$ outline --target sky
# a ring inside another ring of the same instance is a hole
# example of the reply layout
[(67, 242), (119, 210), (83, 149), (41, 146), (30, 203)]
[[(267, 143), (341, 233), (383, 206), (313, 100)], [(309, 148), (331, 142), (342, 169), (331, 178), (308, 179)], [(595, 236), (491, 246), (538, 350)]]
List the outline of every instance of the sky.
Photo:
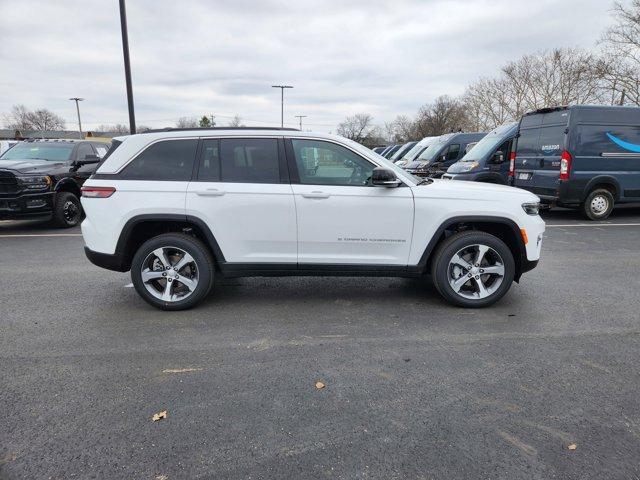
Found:
[[(445, 93), (456, 97), (481, 76), (495, 76), (503, 64), (524, 54), (560, 46), (592, 49), (603, 30), (610, 24), (612, 0), (354, 0), (350, 1), (264, 0), (126, 0), (135, 108), (137, 124), (153, 127), (174, 126), (178, 118), (215, 115), (217, 125), (225, 125), (238, 114), (246, 125), (280, 126), (280, 91), (270, 85), (287, 84), (295, 87), (285, 91), (285, 126), (298, 126), (296, 115), (305, 115), (303, 129), (330, 132), (348, 115), (366, 111), (381, 125), (401, 114), (414, 116), (420, 106)], [(80, 105), (84, 130), (103, 124), (128, 123), (118, 0), (0, 0), (0, 120), (16, 104), (50, 109), (65, 119), (69, 130), (77, 128), (75, 106), (70, 97), (86, 98)]]

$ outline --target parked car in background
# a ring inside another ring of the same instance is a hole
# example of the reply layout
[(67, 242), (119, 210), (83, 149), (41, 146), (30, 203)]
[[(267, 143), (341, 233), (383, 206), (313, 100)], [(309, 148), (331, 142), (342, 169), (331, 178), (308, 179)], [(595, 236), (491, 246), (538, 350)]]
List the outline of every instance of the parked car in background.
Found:
[[(538, 214), (538, 198), (529, 192), (502, 186), (418, 179), (359, 144), (338, 136), (287, 129), (176, 129), (128, 136), (116, 147), (82, 189), (82, 203), (88, 215), (82, 224), (86, 255), (95, 265), (118, 271), (129, 271), (137, 293), (152, 306), (167, 310), (181, 310), (195, 305), (209, 295), (216, 277), (315, 275), (320, 276), (344, 275), (418, 277), (430, 274), (437, 291), (449, 302), (462, 307), (485, 307), (499, 300), (520, 277), (538, 263), (545, 224)], [(319, 165), (309, 165), (308, 159), (319, 159)]]
[(523, 116), (520, 121), (515, 151), (512, 155), (510, 172), (514, 186), (533, 192), (549, 205), (578, 208), (591, 220), (601, 220), (608, 217), (616, 203), (640, 202), (640, 108), (632, 107), (576, 105), (572, 106), (540, 109)]
[(404, 168), (408, 164), (414, 160), (418, 156), (438, 137), (425, 137), (413, 146), (411, 150), (405, 154), (403, 158), (395, 162), (396, 165)]
[(382, 151), (378, 152), (377, 153), (382, 156), (384, 156), (392, 147), (393, 149), (393, 145), (388, 145), (390, 146), (385, 147)]
[(395, 163), (403, 158), (417, 143), (416, 141), (410, 141), (412, 142), (408, 142), (401, 146), (401, 148), (396, 151), (389, 159), (391, 161)]
[(387, 148), (389, 148), (386, 146), (380, 146), (372, 149), (374, 152), (379, 154)]
[(383, 156), (388, 159), (395, 154), (396, 151), (401, 148), (402, 145), (397, 144), (395, 145), (394, 145), (385, 152)]
[(0, 143), (0, 155), (1, 155), (6, 151), (21, 141), (19, 140), (1, 140)]
[(468, 144), (472, 142), (476, 142), (482, 139), (487, 133), (451, 133), (440, 136), (436, 139), (412, 162), (406, 165), (405, 169), (411, 173), (423, 177), (429, 177), (438, 178), (444, 174), (449, 166), (458, 161), (464, 154), (465, 149)]
[(57, 227), (71, 227), (79, 224), (82, 217), (82, 210), (80, 202), (81, 187), (85, 180), (92, 174), (100, 160), (107, 152), (109, 145), (102, 142), (63, 140), (29, 140), (20, 142), (0, 156), (0, 218), (5, 220), (18, 219), (51, 218)]
[(467, 152), (461, 160), (450, 166), (442, 177), (444, 179), (450, 179), (502, 184), (508, 184), (509, 158), (513, 142), (518, 130), (518, 122), (513, 122), (498, 127), (489, 133), (471, 148)]

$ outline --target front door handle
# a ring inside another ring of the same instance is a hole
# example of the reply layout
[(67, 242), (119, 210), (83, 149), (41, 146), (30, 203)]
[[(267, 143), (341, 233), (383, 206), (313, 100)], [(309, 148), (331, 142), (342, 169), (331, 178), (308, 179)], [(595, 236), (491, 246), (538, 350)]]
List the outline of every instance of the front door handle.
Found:
[(226, 191), (215, 188), (208, 188), (203, 190), (199, 190), (195, 192), (198, 196), (220, 196), (225, 195)]
[(314, 191), (306, 193), (302, 193), (302, 197), (306, 198), (321, 199), (325, 199), (330, 197), (330, 195), (331, 194), (320, 191)]

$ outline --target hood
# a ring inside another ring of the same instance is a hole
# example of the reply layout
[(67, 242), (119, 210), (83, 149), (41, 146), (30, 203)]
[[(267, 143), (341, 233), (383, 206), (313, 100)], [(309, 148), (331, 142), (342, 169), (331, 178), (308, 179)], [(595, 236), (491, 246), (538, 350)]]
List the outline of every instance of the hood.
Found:
[[(481, 170), (480, 166), (479, 166), (477, 161), (467, 161), (463, 162), (459, 161), (450, 166), (447, 170), (448, 173), (468, 173), (475, 172)], [(476, 165), (474, 169), (470, 170), (467, 168), (473, 164)]]
[(516, 200), (520, 202), (539, 202), (539, 198), (531, 192), (510, 186), (477, 182), (457, 181), (434, 179), (432, 183), (412, 188), (416, 196), (472, 200), (510, 201), (511, 200)]
[(46, 173), (50, 172), (53, 168), (58, 168), (65, 165), (65, 162), (56, 162), (41, 160), (21, 160), (18, 159), (14, 160), (0, 160), (0, 171), (2, 169), (15, 171), (19, 173), (29, 174)]

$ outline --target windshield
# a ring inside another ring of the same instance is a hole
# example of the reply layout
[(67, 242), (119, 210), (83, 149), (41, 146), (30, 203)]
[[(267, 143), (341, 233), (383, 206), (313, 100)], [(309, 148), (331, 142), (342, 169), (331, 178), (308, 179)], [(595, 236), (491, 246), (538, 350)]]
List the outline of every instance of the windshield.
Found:
[(415, 145), (415, 142), (411, 142), (411, 143), (403, 145), (391, 158), (391, 161), (395, 161), (399, 159), (404, 157), (406, 153), (410, 150), (413, 145)]
[[(497, 148), (501, 143), (507, 140), (509, 131), (515, 124), (507, 124), (492, 131), (479, 141), (472, 149), (468, 151), (460, 161), (464, 162), (468, 162), (480, 160)], [(503, 152), (505, 156), (509, 153), (507, 152)]]
[(403, 158), (408, 162), (410, 162), (417, 158), (433, 141), (433, 137), (429, 137), (424, 139), (415, 145)]
[(436, 156), (442, 148), (448, 141), (451, 135), (446, 136), (438, 137), (434, 142), (430, 144), (428, 148), (421, 153), (415, 160), (428, 161), (432, 161)]
[(42, 160), (60, 162), (68, 161), (74, 146), (73, 144), (59, 144), (39, 142), (38, 143), (28, 142), (24, 142), (16, 145), (7, 151), (0, 157), (0, 161), (13, 160)]

